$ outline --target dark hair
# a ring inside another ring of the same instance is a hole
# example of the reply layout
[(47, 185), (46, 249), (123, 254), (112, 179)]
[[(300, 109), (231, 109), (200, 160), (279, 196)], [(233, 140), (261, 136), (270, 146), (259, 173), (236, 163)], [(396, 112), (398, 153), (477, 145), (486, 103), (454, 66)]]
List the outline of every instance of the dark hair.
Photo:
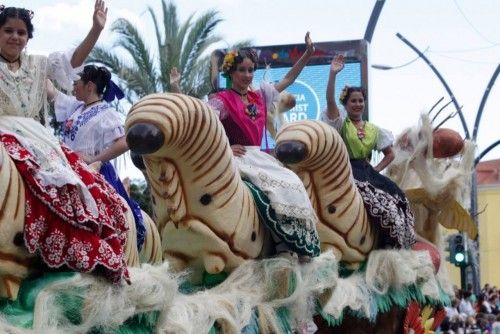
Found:
[(22, 8), (10, 7), (6, 7), (0, 6), (0, 28), (4, 26), (9, 18), (12, 19), (19, 19), (25, 23), (27, 30), (29, 40), (33, 37), (33, 33), (34, 29), (31, 19), (33, 16), (33, 11)]
[(105, 67), (101, 66), (99, 67), (95, 65), (86, 65), (83, 70), (83, 71), (79, 73), (80, 78), (84, 83), (93, 82), (96, 86), (97, 94), (102, 95), (106, 87), (111, 79), (111, 74), (109, 70)]
[(363, 97), (366, 101), (366, 90), (362, 87), (355, 87), (345, 86), (341, 92), (339, 100), (341, 104), (345, 106), (350, 97), (350, 95), (354, 92), (361, 92), (363, 96)]
[(254, 65), (254, 69), (258, 68), (257, 67), (257, 63), (258, 59), (256, 51), (252, 49), (244, 49), (236, 51), (236, 55), (234, 58), (234, 60), (231, 65), (228, 69), (223, 69), (223, 73), (225, 77), (229, 77), (230, 74), (236, 70), (238, 64), (242, 63), (246, 57), (247, 58), (250, 59)]

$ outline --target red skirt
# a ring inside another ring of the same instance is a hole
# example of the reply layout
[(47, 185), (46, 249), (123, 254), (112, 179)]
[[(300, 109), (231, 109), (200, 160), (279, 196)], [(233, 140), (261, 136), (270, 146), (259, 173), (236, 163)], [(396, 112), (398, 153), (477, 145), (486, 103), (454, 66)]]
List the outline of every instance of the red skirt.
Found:
[(49, 267), (54, 268), (66, 266), (75, 271), (87, 273), (97, 272), (115, 283), (120, 282), (122, 278), (129, 282), (129, 276), (123, 251), (127, 236), (126, 208), (113, 188), (97, 173), (90, 170), (84, 162), (79, 159), (78, 155), (62, 144), (61, 147), (71, 167), (79, 177), (90, 193), (98, 207), (98, 217), (93, 216), (82, 198), (80, 189), (75, 185), (68, 184), (58, 187), (51, 185), (44, 185), (42, 180), (36, 177), (39, 168), (36, 157), (26, 150), (14, 136), (1, 134), (0, 139), (16, 166), (24, 181), (26, 196), (26, 206), (24, 236), (25, 247), (32, 253), (37, 252)]

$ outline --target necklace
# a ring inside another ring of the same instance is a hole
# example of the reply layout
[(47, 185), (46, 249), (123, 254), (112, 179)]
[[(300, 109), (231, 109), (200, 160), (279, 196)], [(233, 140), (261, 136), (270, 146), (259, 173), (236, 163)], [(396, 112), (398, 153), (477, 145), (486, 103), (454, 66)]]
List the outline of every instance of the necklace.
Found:
[(241, 93), (233, 88), (230, 89), (241, 97), (247, 97), (248, 103), (247, 105), (245, 102), (245, 107), (244, 111), (245, 113), (250, 119), (255, 120), (259, 112), (256, 105), (252, 99), (248, 97), (248, 92), (242, 93)]
[(87, 104), (85, 104), (85, 108), (87, 108), (97, 103), (102, 101), (102, 99), (99, 99), (97, 100)]
[(19, 63), (20, 59), (20, 56), (19, 56), (13, 61), (12, 61), (8, 59), (0, 53), (0, 57), (2, 58), (4, 62), (6, 62), (9, 69), (13, 69), (15, 64)]
[(241, 93), (233, 88), (230, 89), (241, 97), (244, 97), (248, 95), (248, 92), (242, 93)]
[(363, 140), (361, 139), (365, 138), (365, 131), (364, 127), (365, 123), (364, 121), (360, 121), (361, 125), (359, 126), (353, 121), (351, 119), (352, 124), (353, 124), (357, 131), (357, 135), (360, 140)]

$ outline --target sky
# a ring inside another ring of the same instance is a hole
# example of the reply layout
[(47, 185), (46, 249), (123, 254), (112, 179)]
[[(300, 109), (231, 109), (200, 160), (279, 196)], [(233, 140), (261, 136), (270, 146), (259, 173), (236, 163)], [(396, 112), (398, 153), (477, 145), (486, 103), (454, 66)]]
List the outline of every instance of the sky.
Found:
[[(468, 127), (471, 134), (482, 97), (489, 81), (500, 62), (500, 0), (386, 0), (369, 47), (369, 63), (396, 67), (390, 70), (369, 69), (370, 119), (376, 124), (390, 130), (396, 135), (408, 127), (416, 124), (420, 113), (428, 109), (440, 98), (450, 101), (449, 96), (437, 77), (423, 60), (419, 59), (406, 66), (398, 67), (416, 58), (417, 54), (395, 35), (399, 32), (427, 56), (447, 82), (462, 109)], [(306, 31), (310, 31), (313, 41), (318, 42), (362, 39), (372, 10), (376, 0), (210, 0), (176, 0), (181, 22), (194, 12), (199, 14), (211, 9), (218, 10), (223, 21), (215, 31), (224, 40), (215, 47), (223, 48), (241, 40), (251, 39), (255, 46), (302, 43)], [(6, 6), (24, 7), (34, 11), (35, 34), (28, 44), (28, 53), (46, 54), (78, 45), (90, 28), (93, 5), (93, 0), (3, 0)], [(152, 51), (156, 45), (152, 23), (146, 10), (149, 5), (161, 15), (161, 0), (107, 0), (109, 9), (107, 28), (100, 37), (99, 44), (112, 47), (114, 38), (108, 29), (116, 18), (123, 17), (133, 22), (149, 43)], [(477, 139), (478, 154), (491, 144), (500, 139), (500, 78), (490, 92), (480, 123)], [(445, 125), (464, 134), (461, 122), (456, 116)], [(500, 145), (482, 159), (487, 160), (500, 158)], [(454, 108), (450, 105), (444, 112), (451, 113)]]

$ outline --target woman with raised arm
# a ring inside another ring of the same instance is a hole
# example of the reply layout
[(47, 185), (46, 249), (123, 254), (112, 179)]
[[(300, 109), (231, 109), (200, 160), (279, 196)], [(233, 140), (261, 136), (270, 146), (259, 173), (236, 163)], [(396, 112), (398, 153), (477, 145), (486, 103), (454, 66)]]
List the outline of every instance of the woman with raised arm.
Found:
[(63, 142), (79, 155), (88, 165), (97, 162), (101, 162), (100, 173), (127, 202), (132, 211), (136, 224), (138, 248), (141, 249), (145, 235), (145, 228), (141, 210), (138, 204), (130, 198), (110, 161), (125, 153), (129, 149), (125, 139), (124, 123), (123, 118), (109, 103), (117, 99), (121, 99), (125, 96), (122, 91), (111, 79), (111, 74), (107, 68), (93, 65), (86, 65), (78, 75), (78, 79), (73, 82), (73, 96), (69, 96), (55, 89), (53, 85), (49, 82), (47, 93), (50, 100), (54, 100), (55, 117), (57, 121), (63, 123)]
[(259, 89), (253, 90), (251, 86), (257, 65), (257, 56), (253, 50), (245, 50), (231, 51), (225, 55), (222, 70), (223, 74), (231, 84), (230, 88), (212, 95), (208, 103), (213, 110), (219, 115), (238, 165), (241, 177), (249, 181), (269, 198), (271, 208), (276, 218), (265, 221), (276, 243), (276, 252), (286, 254), (291, 252), (293, 256), (306, 257), (316, 256), (320, 253), (319, 242), (316, 227), (317, 218), (301, 180), (291, 171), (283, 167), (281, 163), (270, 155), (260, 150), (261, 142), (264, 134), (267, 110), (280, 93), (294, 82), (314, 52), (314, 47), (308, 32), (305, 37), (306, 49), (304, 53), (282, 80), (274, 84), (262, 83)]
[[(381, 128), (367, 121), (363, 120), (362, 116), (365, 109), (366, 91), (361, 87), (344, 87), (340, 96), (340, 102), (345, 109), (347, 118), (341, 114), (335, 101), (334, 92), (336, 76), (344, 67), (344, 57), (336, 54), (331, 63), (329, 78), (326, 91), (327, 107), (326, 111), (321, 115), (321, 119), (336, 129), (343, 139), (348, 151), (352, 167), (353, 175), (362, 194), (372, 222), (379, 227), (379, 247), (409, 248), (415, 243), (414, 220), (409, 203), (401, 189), (391, 180), (379, 173), (395, 158), (392, 148), (393, 137), (390, 131)], [(370, 163), (371, 155), (373, 150), (378, 150), (384, 154), (384, 158), (373, 168)]]
[(103, 178), (89, 170), (84, 162), (79, 159), (78, 155), (59, 143), (50, 130), (39, 123), (47, 124), (47, 94), (48, 78), (55, 81), (66, 90), (71, 90), (76, 66), (81, 66), (96, 42), (106, 22), (107, 8), (102, 0), (95, 0), (92, 26), (88, 34), (76, 49), (66, 53), (54, 53), (48, 56), (30, 55), (23, 51), (28, 42), (33, 36), (32, 11), (22, 8), (0, 7), (0, 140), (24, 180), (26, 192), (26, 212), (23, 245), (32, 253), (39, 253), (44, 263), (51, 268), (68, 268), (81, 272), (97, 272), (114, 282), (120, 282), (123, 278), (128, 280), (128, 273), (123, 253), (127, 230), (124, 207), (118, 195)]

